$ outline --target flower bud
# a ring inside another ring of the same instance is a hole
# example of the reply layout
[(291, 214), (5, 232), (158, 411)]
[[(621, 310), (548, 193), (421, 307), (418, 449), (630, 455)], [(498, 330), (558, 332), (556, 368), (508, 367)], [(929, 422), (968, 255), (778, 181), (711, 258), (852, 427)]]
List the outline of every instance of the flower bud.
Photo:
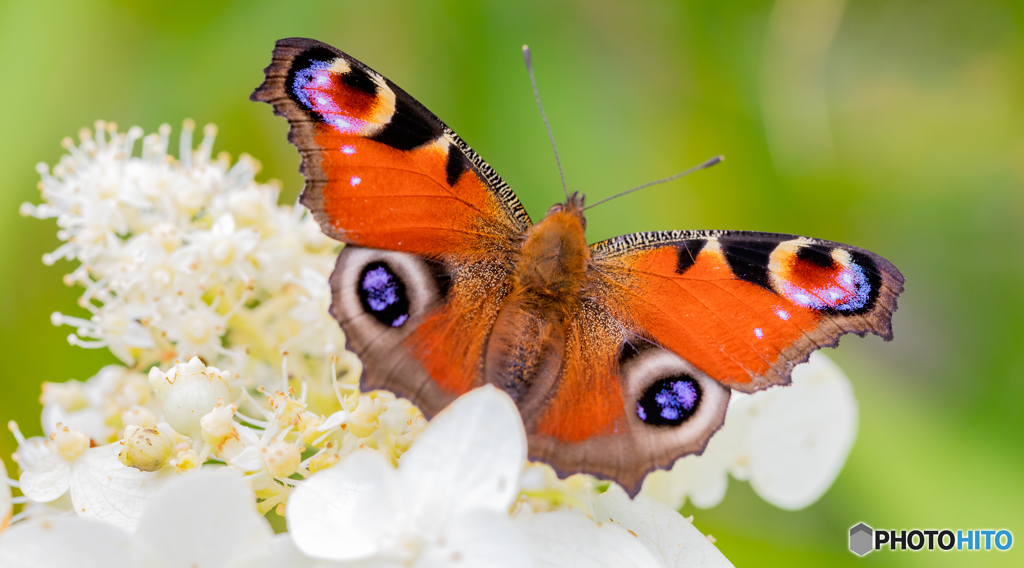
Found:
[(90, 438), (85, 434), (77, 430), (70, 430), (67, 426), (63, 426), (58, 422), (57, 430), (50, 435), (50, 439), (55, 443), (58, 454), (64, 459), (70, 461), (80, 456), (84, 451), (90, 447)]
[(262, 456), (265, 468), (270, 476), (276, 478), (287, 478), (296, 472), (301, 462), (301, 452), (298, 446), (285, 441), (279, 441), (266, 446), (262, 451)]
[(199, 440), (201, 436), (201, 419), (216, 406), (218, 399), (227, 399), (230, 393), (228, 382), (229, 374), (214, 367), (206, 367), (198, 357), (193, 357), (189, 362), (175, 365), (165, 374), (155, 367), (150, 370), (149, 378), (150, 384), (157, 394), (165, 420), (174, 430), (195, 440)]
[(124, 448), (118, 456), (118, 460), (126, 466), (149, 472), (157, 471), (165, 466), (174, 454), (174, 443), (168, 435), (154, 428), (142, 428), (135, 426), (127, 426), (125, 430)]

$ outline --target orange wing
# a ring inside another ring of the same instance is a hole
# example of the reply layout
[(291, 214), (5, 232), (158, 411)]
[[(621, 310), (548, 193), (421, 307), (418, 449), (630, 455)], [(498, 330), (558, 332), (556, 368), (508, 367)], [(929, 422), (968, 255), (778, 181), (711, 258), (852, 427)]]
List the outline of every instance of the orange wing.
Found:
[(250, 99), (272, 104), (276, 114), (286, 117), (292, 127), (288, 139), (300, 149), (306, 185), (300, 200), (311, 210), (326, 234), (346, 243), (448, 259), (479, 259), (483, 253), (507, 251), (531, 222), (514, 193), (484, 161), (439, 119), (393, 83), (355, 59), (328, 45), (311, 39), (293, 38), (277, 41), (271, 64), (265, 70), (266, 78)]
[(905, 281), (897, 269), (882, 257), (857, 247), (790, 235), (749, 232), (674, 232), (635, 233), (592, 245), (594, 268), (600, 297), (620, 321), (646, 339), (668, 348), (713, 378), (736, 390), (749, 392), (789, 382), (791, 369), (816, 349), (836, 345), (841, 335), (873, 333), (891, 340), (891, 318)]

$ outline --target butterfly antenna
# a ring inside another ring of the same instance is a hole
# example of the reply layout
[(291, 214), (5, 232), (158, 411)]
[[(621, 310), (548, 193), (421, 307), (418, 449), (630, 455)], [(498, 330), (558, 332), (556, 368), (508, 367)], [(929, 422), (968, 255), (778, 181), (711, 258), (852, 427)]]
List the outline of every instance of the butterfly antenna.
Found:
[(523, 45), (522, 50), (526, 67), (529, 74), (536, 102), (548, 133), (555, 156), (561, 178), (564, 194), (568, 202), (569, 198), (563, 170), (560, 161), (552, 131), (542, 105), (532, 65), (531, 54), (528, 45)]
[(643, 184), (596, 202), (583, 208), (583, 210), (589, 209), (603, 203), (647, 187), (675, 180), (697, 171), (710, 167), (723, 161), (725, 156), (719, 155), (707, 160), (700, 164), (668, 177)]

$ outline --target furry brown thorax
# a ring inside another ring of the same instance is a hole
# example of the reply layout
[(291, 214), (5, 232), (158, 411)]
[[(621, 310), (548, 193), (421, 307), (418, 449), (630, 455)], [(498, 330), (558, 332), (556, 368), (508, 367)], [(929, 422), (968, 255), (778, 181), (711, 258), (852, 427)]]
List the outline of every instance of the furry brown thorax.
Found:
[(514, 274), (516, 290), (531, 294), (536, 294), (558, 304), (574, 301), (581, 288), (590, 256), (590, 251), (585, 238), (586, 221), (582, 211), (584, 198), (582, 194), (575, 193), (563, 204), (557, 204), (551, 207), (543, 220), (528, 230)]

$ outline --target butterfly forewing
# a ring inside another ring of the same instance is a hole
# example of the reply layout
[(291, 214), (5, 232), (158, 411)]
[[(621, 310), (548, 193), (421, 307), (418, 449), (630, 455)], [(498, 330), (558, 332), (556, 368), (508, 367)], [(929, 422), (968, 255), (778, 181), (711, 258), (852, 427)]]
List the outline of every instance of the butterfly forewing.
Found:
[(775, 233), (677, 231), (627, 235), (592, 245), (595, 272), (605, 284), (601, 293), (606, 305), (627, 325), (688, 360), (706, 373), (734, 389), (750, 392), (776, 384), (788, 384), (792, 367), (806, 360), (812, 350), (836, 345), (841, 335), (873, 333), (891, 340), (891, 318), (903, 286), (903, 276), (885, 259), (868, 251), (839, 243)]
[(303, 38), (278, 40), (264, 83), (252, 94), (252, 100), (267, 102), (291, 123), (289, 138), (299, 149), (303, 159), (301, 170), (308, 181), (300, 199), (312, 211), (325, 233), (346, 243), (457, 260), (480, 257), (482, 252), (506, 251), (531, 222), (515, 195), (497, 174), (448, 127), (404, 91), (368, 67), (327, 44)]

